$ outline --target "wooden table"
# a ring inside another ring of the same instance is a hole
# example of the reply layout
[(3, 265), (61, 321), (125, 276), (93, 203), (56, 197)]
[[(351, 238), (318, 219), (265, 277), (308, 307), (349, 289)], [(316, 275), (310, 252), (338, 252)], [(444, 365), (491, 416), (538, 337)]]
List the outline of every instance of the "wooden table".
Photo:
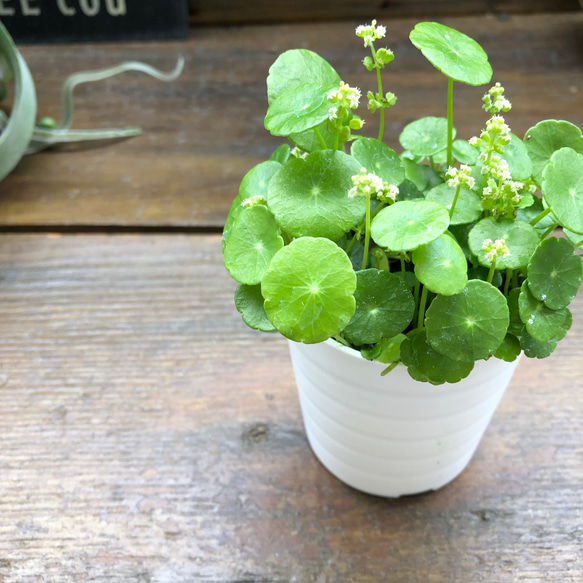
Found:
[[(0, 186), (0, 521), (0, 583), (93, 581), (106, 583), (249, 582), (578, 582), (583, 580), (583, 294), (574, 302), (575, 325), (552, 357), (545, 360), (523, 360), (470, 466), (456, 481), (438, 492), (393, 501), (367, 496), (339, 483), (315, 459), (306, 442), (285, 339), (248, 330), (231, 304), (234, 284), (222, 266), (219, 232), (242, 175), (281, 142), (262, 131), (266, 70), (280, 51), (302, 46), (323, 53), (350, 83), (367, 89), (372, 81), (359, 62), (363, 53), (349, 23), (195, 29), (187, 43), (35, 47), (23, 48), (36, 80), (42, 114), (57, 115), (60, 84), (70, 72), (138, 58), (169, 70), (179, 52), (187, 58), (187, 70), (178, 82), (166, 85), (134, 74), (78, 89), (76, 127), (142, 125), (144, 136), (107, 146), (56, 149), (25, 159)], [(575, 13), (498, 19), (485, 17), (443, 19), (481, 41), (514, 107), (507, 120), (519, 136), (540, 119), (557, 116), (583, 127), (583, 15)], [(393, 144), (402, 128), (423, 108), (427, 115), (444, 115), (444, 82), (406, 41), (413, 20), (388, 22), (389, 42), (397, 56), (386, 83), (401, 99), (388, 118), (388, 138)], [(486, 120), (480, 108), (483, 88), (456, 87), (455, 123), (461, 138), (477, 134)], [(373, 136), (376, 122), (370, 117), (366, 132)]]

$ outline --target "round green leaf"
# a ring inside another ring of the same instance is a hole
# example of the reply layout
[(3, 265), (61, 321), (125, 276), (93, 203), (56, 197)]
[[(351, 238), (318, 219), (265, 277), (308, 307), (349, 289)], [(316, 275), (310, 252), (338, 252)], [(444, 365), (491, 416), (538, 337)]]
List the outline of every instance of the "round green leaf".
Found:
[(402, 343), (407, 337), (403, 334), (399, 334), (391, 338), (384, 338), (379, 342), (370, 348), (364, 348), (360, 351), (364, 359), (371, 360), (376, 360), (385, 364), (389, 364), (400, 360), (400, 347)]
[(435, 350), (460, 362), (471, 362), (488, 357), (498, 349), (506, 334), (509, 322), (509, 311), (506, 299), (501, 292), (490, 284), (479, 280), (471, 280), (460, 294), (449, 296), (438, 295), (433, 301), (427, 311), (425, 321), (428, 341)]
[(447, 134), (448, 123), (446, 118), (430, 117), (424, 117), (408, 124), (403, 130), (399, 137), (399, 140), (403, 148), (408, 150), (416, 156), (430, 157), (447, 148), (448, 139)]
[(530, 358), (537, 358), (539, 359), (548, 357), (555, 349), (558, 343), (557, 339), (551, 339), (545, 342), (539, 342), (529, 334), (525, 332), (520, 338), (520, 345), (526, 356)]
[(474, 362), (458, 362), (434, 350), (427, 340), (425, 329), (415, 329), (408, 333), (406, 338), (402, 343), (400, 349), (402, 361), (407, 366), (409, 374), (413, 379), (423, 382), (429, 382), (436, 385), (446, 383), (455, 383), (468, 376), (473, 368)]
[(284, 93), (269, 106), (265, 119), (265, 128), (276, 136), (287, 136), (307, 130), (316, 126), (328, 118), (331, 104), (327, 96), (335, 86), (331, 85), (322, 86), (314, 83), (308, 83), (297, 87)]
[(417, 24), (410, 34), (411, 41), (435, 67), (447, 76), (457, 81), (476, 86), (488, 83), (492, 76), (492, 70), (485, 52), (478, 43), (466, 35), (444, 25), (433, 22), (424, 22)]
[(355, 302), (354, 295), (357, 279), (350, 262), (344, 251), (331, 241), (323, 238), (304, 237), (296, 240), (279, 251), (273, 259), (261, 282), (261, 291), (265, 300), (264, 305), (268, 318), (283, 335), (294, 341), (308, 343), (316, 343), (321, 342), (338, 333), (347, 326), (355, 311)]
[(307, 49), (294, 49), (283, 52), (270, 67), (267, 82), (268, 102), (272, 103), (284, 93), (306, 83), (313, 83), (321, 85), (334, 85), (338, 86), (341, 80), (339, 76), (329, 63), (317, 54)]
[(527, 332), (534, 338), (540, 342), (546, 342), (560, 335), (567, 317), (567, 311), (565, 308), (558, 310), (551, 310), (541, 301), (535, 298), (529, 288), (529, 283), (526, 279), (522, 285), (518, 301), (520, 317), (526, 327)]
[(235, 291), (235, 305), (238, 312), (240, 313), (245, 324), (251, 328), (266, 332), (271, 332), (276, 330), (267, 317), (264, 307), (264, 300), (261, 291), (260, 285), (248, 286), (250, 285), (240, 284)]
[(283, 247), (284, 243), (274, 217), (264, 205), (259, 204), (248, 208), (243, 208), (234, 222), (224, 249), (224, 263), (233, 278), (241, 283), (252, 285), (258, 284), (275, 254)]
[(415, 307), (415, 303), (410, 290), (399, 276), (388, 272), (375, 269), (368, 269), (357, 272), (357, 287), (354, 295), (356, 302), (356, 310), (354, 316), (343, 331), (344, 337), (353, 345), (375, 344), (383, 338), (391, 338), (404, 330), (412, 320)]
[(222, 244), (223, 252), (230, 233), (233, 223), (243, 208), (242, 203), (247, 198), (260, 195), (266, 197), (267, 191), (267, 186), (271, 178), (281, 167), (280, 163), (273, 161), (267, 161), (253, 167), (245, 176), (240, 185), (238, 196), (233, 200), (223, 231)]
[(491, 264), (486, 257), (486, 253), (482, 249), (483, 242), (487, 239), (494, 241), (504, 239), (510, 254), (507, 258), (498, 257), (496, 261), (496, 269), (504, 269), (508, 268), (515, 269), (526, 266), (536, 248), (540, 242), (540, 238), (536, 230), (528, 223), (521, 221), (513, 221), (509, 219), (497, 219), (493, 217), (488, 217), (478, 222), (469, 233), (468, 241), (470, 249), (477, 258), (480, 264), (490, 268)]
[(504, 339), (502, 343), (496, 351), (494, 356), (499, 359), (503, 360), (507, 362), (513, 362), (520, 355), (521, 351), (521, 346), (519, 341), (517, 337), (511, 334), (507, 334)]
[(396, 199), (397, 201), (414, 200), (423, 200), (424, 196), (414, 183), (409, 180), (405, 179), (399, 186), (399, 193)]
[(360, 165), (350, 156), (342, 152), (326, 150), (312, 153), (304, 159), (292, 159), (270, 180), (267, 201), (268, 207), (274, 214), (282, 229), (293, 237), (325, 237), (335, 241), (361, 221), (364, 215), (366, 203), (363, 197), (348, 198), (348, 192), (352, 186), (352, 176), (359, 173)]
[(409, 251), (434, 240), (446, 230), (449, 224), (449, 215), (447, 209), (442, 205), (431, 201), (422, 200), (418, 201), (407, 201), (397, 202), (390, 206), (383, 208), (372, 221), (371, 230), (371, 235), (373, 239), (379, 246), (387, 248), (392, 251)]
[[(470, 223), (479, 219), (483, 210), (479, 196), (475, 193), (462, 185), (456, 204), (453, 215), (450, 220), (450, 225), (457, 225)], [(441, 204), (446, 207), (448, 211), (451, 209), (456, 192), (456, 188), (448, 186), (445, 182), (433, 188), (426, 193), (426, 200), (433, 201)]]
[(576, 295), (583, 278), (583, 265), (580, 258), (574, 251), (573, 245), (564, 239), (550, 238), (543, 241), (533, 255), (527, 269), (529, 288), (534, 297), (543, 302), (549, 309), (556, 310), (567, 307)]
[(533, 170), (533, 164), (529, 156), (527, 148), (522, 140), (511, 132), (511, 139), (510, 143), (504, 146), (504, 151), (501, 158), (507, 161), (512, 178), (518, 181), (526, 181), (531, 177)]
[(550, 160), (554, 152), (564, 147), (568, 147), (580, 153), (583, 153), (583, 137), (580, 129), (572, 123), (566, 121), (546, 120), (539, 123), (527, 131), (523, 140), (533, 164), (532, 178), (539, 186), (542, 185), (543, 175), (543, 170)]
[(576, 232), (583, 232), (583, 155), (576, 152), (570, 148), (562, 148), (553, 154), (550, 161), (545, 168), (543, 174), (542, 192), (545, 200), (562, 226)]
[(424, 170), (424, 166), (421, 165), (410, 159), (401, 156), (401, 160), (405, 171), (406, 180), (411, 182), (420, 192), (425, 191), (428, 183), (428, 178)]
[(467, 272), (467, 263), (463, 251), (453, 236), (445, 233), (431, 242), (421, 246), (413, 251), (412, 257), (416, 278), (431, 291), (438, 294), (447, 295), (453, 295), (459, 293), (465, 288), (468, 281)]
[(470, 165), (472, 166), (476, 164), (478, 160), (478, 149), (472, 146), (465, 140), (460, 139), (454, 141), (452, 147), (453, 151), (453, 155), (456, 160), (462, 164)]
[(361, 166), (366, 168), (367, 172), (374, 173), (389, 184), (398, 185), (402, 183), (405, 177), (405, 171), (401, 160), (397, 154), (383, 143), (376, 139), (372, 138), (358, 138), (352, 145), (351, 150), (351, 154)]

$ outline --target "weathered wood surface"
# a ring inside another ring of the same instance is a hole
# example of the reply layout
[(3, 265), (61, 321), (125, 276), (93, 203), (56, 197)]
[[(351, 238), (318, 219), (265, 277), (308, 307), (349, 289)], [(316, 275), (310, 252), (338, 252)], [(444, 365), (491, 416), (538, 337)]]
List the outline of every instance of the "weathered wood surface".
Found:
[[(75, 127), (143, 126), (144, 134), (138, 138), (103, 147), (57, 149), (26, 158), (0, 187), (0, 226), (12, 228), (82, 226), (221, 228), (242, 176), (255, 164), (267, 158), (281, 140), (271, 136), (262, 128), (266, 108), (265, 79), (269, 66), (282, 50), (299, 47), (314, 49), (330, 61), (346, 80), (364, 90), (374, 87), (373, 79), (360, 63), (365, 51), (353, 34), (355, 22), (195, 29), (189, 41), (175, 43), (80, 46), (26, 47), (22, 49), (36, 80), (41, 114), (58, 116), (61, 84), (68, 74), (88, 68), (100, 68), (122, 60), (139, 59), (169, 70), (178, 54), (186, 55), (186, 71), (178, 82), (163, 84), (136, 73), (77, 89)], [(519, 16), (504, 19), (492, 17), (443, 18), (444, 23), (460, 29), (479, 41), (489, 53), (496, 80), (502, 81), (515, 108), (506, 116), (514, 132), (520, 135), (537, 122), (548, 117), (563, 118), (583, 127), (583, 13)], [(416, 20), (404, 19), (388, 22), (388, 44), (397, 55), (387, 70), (386, 88), (398, 94), (398, 105), (389, 112), (386, 136), (388, 144), (398, 148), (397, 138), (404, 125), (421, 115), (445, 115), (445, 81), (409, 42), (408, 35)], [(486, 121), (480, 106), (484, 89), (458, 85), (455, 90), (455, 122), (459, 137), (468, 138), (478, 133)], [(366, 114), (365, 135), (376, 135), (378, 119)]]
[(234, 285), (222, 267), (219, 236), (0, 235), (0, 575), (1, 583), (90, 581), (107, 583), (274, 582), (502, 582), (526, 581), (572, 583), (583, 581), (583, 499), (580, 480), (583, 467), (583, 296), (574, 302), (575, 326), (551, 358), (541, 361), (523, 360), (470, 466), (455, 482), (437, 492), (395, 501), (363, 495), (337, 482), (314, 458), (305, 439), (285, 340), (245, 329), (230, 301)]
[(353, 18), (368, 19), (387, 19), (412, 16), (419, 18), (428, 19), (449, 15), (526, 13), (578, 11), (580, 7), (578, 0), (471, 0), (448, 0), (436, 2), (435, 0), (340, 0), (327, 0), (316, 2), (308, 0), (295, 0), (295, 2), (266, 0), (249, 0), (243, 3), (230, 0), (189, 0), (190, 23), (195, 25), (202, 24), (231, 24), (255, 22), (267, 22), (276, 23), (284, 21), (329, 20)]

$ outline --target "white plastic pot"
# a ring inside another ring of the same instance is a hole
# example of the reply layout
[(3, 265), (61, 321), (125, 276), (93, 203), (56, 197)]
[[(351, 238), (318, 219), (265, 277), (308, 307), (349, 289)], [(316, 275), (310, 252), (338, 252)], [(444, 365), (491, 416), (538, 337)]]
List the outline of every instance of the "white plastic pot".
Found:
[(437, 386), (413, 380), (403, 365), (399, 365), (385, 377), (379, 375), (386, 365), (365, 359), (356, 351), (331, 340), (323, 343), (308, 345), (290, 342), (290, 351), (296, 378), (307, 437), (314, 453), (327, 469), (345, 483), (359, 490), (380, 496), (395, 497), (439, 489), (459, 475), (469, 462), (515, 370), (518, 360), (508, 363), (495, 358), (476, 362), (472, 374), (458, 383)]

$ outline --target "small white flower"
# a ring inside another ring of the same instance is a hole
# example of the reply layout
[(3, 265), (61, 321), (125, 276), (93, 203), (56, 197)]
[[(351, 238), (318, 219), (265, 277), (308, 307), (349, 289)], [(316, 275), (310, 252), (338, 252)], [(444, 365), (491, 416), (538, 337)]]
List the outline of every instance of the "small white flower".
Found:
[(504, 239), (499, 239), (494, 242), (489, 238), (483, 241), (482, 250), (485, 251), (485, 256), (486, 260), (490, 263), (494, 263), (497, 258), (505, 258), (511, 255)]
[(368, 47), (372, 46), (373, 42), (384, 37), (386, 33), (386, 27), (381, 25), (377, 25), (377, 21), (373, 19), (371, 25), (360, 25), (357, 27), (355, 32), (358, 37), (363, 39), (364, 43), (364, 47)]
[(329, 120), (332, 121), (338, 119), (338, 108), (336, 107), (330, 107), (329, 110)]
[(257, 195), (243, 200), (241, 204), (242, 207), (247, 208), (261, 204), (265, 204), (266, 202), (265, 198), (261, 195)]

